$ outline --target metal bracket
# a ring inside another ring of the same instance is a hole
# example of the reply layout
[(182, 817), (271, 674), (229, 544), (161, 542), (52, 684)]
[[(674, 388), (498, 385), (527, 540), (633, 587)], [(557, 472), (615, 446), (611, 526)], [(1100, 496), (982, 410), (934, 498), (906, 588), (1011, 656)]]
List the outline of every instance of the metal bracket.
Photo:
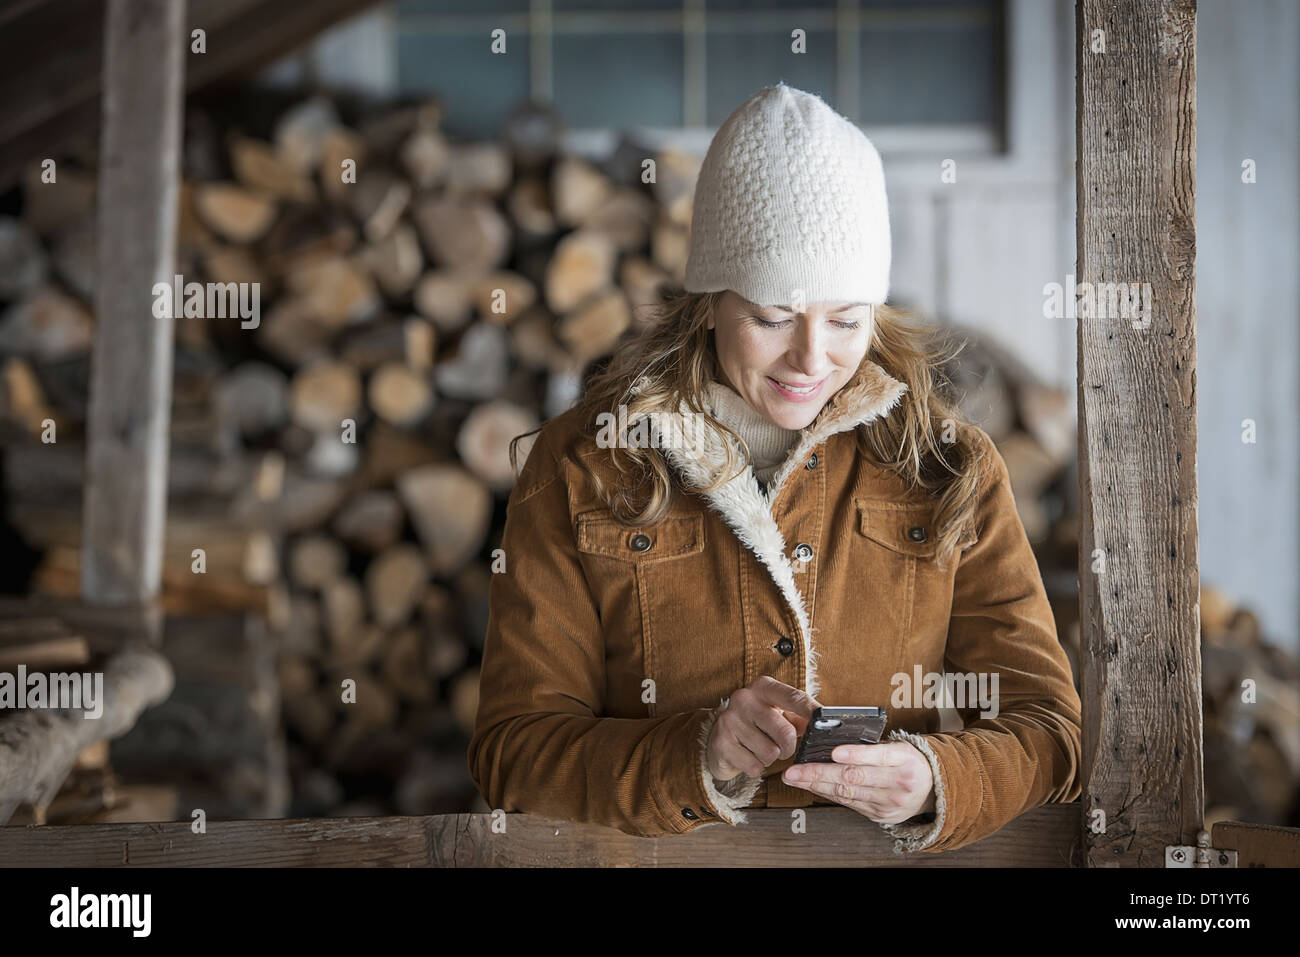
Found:
[(1208, 831), (1203, 830), (1197, 833), (1197, 846), (1166, 846), (1165, 851), (1165, 868), (1238, 868), (1238, 854), (1237, 850), (1218, 849), (1210, 846), (1210, 835)]

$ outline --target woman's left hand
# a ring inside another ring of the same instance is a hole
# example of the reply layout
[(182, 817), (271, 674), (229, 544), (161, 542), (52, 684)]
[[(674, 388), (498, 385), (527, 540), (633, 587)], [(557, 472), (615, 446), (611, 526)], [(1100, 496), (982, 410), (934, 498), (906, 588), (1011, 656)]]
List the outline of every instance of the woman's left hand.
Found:
[(870, 745), (840, 745), (832, 753), (833, 763), (810, 763), (793, 765), (783, 773), (782, 780), (791, 786), (802, 787), (852, 809), (879, 824), (896, 824), (936, 808), (932, 771), (926, 756), (906, 740)]

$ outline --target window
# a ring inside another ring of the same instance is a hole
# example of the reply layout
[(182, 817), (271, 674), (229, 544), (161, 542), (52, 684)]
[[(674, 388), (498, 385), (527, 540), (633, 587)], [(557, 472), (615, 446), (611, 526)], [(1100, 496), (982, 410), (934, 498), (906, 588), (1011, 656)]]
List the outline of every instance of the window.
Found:
[[(512, 106), (531, 96), (552, 101), (575, 136), (599, 136), (626, 129), (713, 129), (752, 92), (781, 80), (820, 95), (837, 110), (868, 128), (886, 151), (935, 135), (987, 153), (1000, 149), (1003, 138), (1004, 0), (664, 0), (398, 0), (396, 21), (399, 94), (440, 94), (444, 100), (448, 133), (471, 138), (495, 135)], [(506, 53), (491, 52), (491, 31), (505, 30)], [(802, 30), (806, 53), (792, 51), (795, 29)]]

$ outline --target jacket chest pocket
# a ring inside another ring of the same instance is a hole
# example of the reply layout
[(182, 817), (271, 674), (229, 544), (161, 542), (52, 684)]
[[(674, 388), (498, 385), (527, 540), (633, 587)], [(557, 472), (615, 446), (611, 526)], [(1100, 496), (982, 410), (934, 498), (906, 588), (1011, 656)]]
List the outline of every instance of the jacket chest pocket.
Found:
[(875, 659), (878, 666), (891, 659), (896, 672), (910, 672), (915, 664), (941, 668), (951, 604), (953, 573), (937, 566), (937, 534), (931, 505), (856, 499), (859, 562), (853, 574), (862, 584), (862, 593), (870, 603), (863, 617), (871, 631), (870, 642), (884, 653)]
[(671, 515), (654, 526), (632, 527), (622, 524), (606, 509), (577, 516), (576, 539), (604, 632), (610, 692), (623, 702), (631, 694), (649, 716), (683, 709), (692, 687), (713, 666), (700, 632), (706, 618), (701, 612), (702, 588), (708, 582), (704, 516), (699, 513)]

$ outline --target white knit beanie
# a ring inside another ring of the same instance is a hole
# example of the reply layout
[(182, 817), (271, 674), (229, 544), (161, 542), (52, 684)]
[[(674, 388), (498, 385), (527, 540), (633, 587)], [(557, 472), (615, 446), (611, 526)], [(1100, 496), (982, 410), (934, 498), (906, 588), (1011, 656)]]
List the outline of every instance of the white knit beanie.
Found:
[(754, 94), (724, 121), (712, 141), (701, 168), (695, 191), (684, 289), (692, 293), (732, 290), (760, 306), (836, 301), (886, 302), (891, 259), (888, 211), (882, 161), (874, 146), (855, 124), (834, 111), (820, 97), (780, 83)]

